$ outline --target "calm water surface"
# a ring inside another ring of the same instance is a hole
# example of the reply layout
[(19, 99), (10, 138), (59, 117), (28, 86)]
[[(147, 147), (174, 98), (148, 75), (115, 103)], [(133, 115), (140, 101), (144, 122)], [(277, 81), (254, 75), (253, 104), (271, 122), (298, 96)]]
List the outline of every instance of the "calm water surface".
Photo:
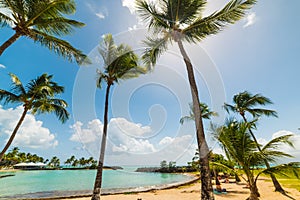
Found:
[[(31, 193), (58, 191), (69, 191), (88, 190), (92, 190), (96, 172), (96, 170), (39, 170), (37, 171), (29, 171), (5, 172), (0, 172), (0, 175), (9, 174), (15, 174), (15, 176), (8, 177), (0, 179), (0, 197), (19, 195)], [(145, 173), (138, 173), (133, 171), (133, 168), (126, 168), (123, 170), (104, 170), (103, 173), (104, 179), (103, 184), (103, 188), (109, 189), (122, 188), (141, 187), (163, 185), (178, 182), (188, 181), (191, 177), (175, 174)]]

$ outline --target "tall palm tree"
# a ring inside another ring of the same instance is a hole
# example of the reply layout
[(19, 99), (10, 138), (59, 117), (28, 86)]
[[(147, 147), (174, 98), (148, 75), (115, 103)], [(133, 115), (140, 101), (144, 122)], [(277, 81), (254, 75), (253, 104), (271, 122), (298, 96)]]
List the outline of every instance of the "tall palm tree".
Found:
[(203, 17), (203, 12), (207, 2), (207, 0), (161, 0), (155, 3), (149, 3), (145, 0), (136, 0), (137, 11), (143, 19), (148, 23), (148, 27), (152, 32), (152, 36), (147, 38), (146, 45), (150, 48), (147, 48), (143, 57), (145, 61), (149, 66), (153, 66), (155, 64), (158, 57), (167, 50), (169, 43), (173, 41), (177, 44), (186, 66), (192, 96), (193, 108), (195, 116), (196, 135), (199, 149), (201, 154), (200, 158), (201, 164), (201, 199), (214, 199), (212, 189), (209, 166), (208, 155), (209, 149), (205, 138), (200, 108), (199, 107), (200, 101), (192, 63), (184, 47), (183, 42), (196, 43), (201, 41), (208, 36), (216, 34), (225, 28), (227, 25), (232, 24), (241, 19), (250, 8), (255, 4), (256, 0), (231, 0), (225, 7), (218, 11), (213, 13), (209, 16)]
[(57, 38), (59, 37), (71, 34), (75, 28), (83, 27), (85, 24), (65, 17), (67, 15), (74, 14), (76, 10), (76, 5), (74, 0), (4, 0), (0, 0), (0, 27), (6, 26), (11, 28), (14, 30), (14, 34), (0, 46), (0, 57), (4, 51), (19, 38), (23, 36), (31, 39), (45, 47), (70, 61), (75, 61), (80, 64), (83, 62), (86, 57), (83, 53), (64, 40)]
[(280, 173), (284, 173), (284, 170), (291, 169), (294, 173), (298, 173), (295, 167), (300, 163), (291, 163), (268, 168), (260, 171), (256, 176), (255, 173), (256, 166), (263, 164), (265, 160), (274, 161), (279, 158), (284, 157), (293, 157), (287, 153), (279, 151), (278, 149), (281, 144), (286, 144), (292, 146), (294, 146), (290, 140), (291, 135), (286, 135), (278, 137), (273, 139), (260, 149), (262, 151), (258, 151), (256, 142), (252, 138), (251, 134), (249, 132), (249, 127), (253, 126), (253, 123), (243, 122), (239, 122), (232, 120), (228, 120), (225, 125), (220, 127), (216, 129), (216, 138), (220, 143), (224, 151), (232, 158), (237, 162), (246, 175), (249, 186), (250, 191), (250, 195), (248, 200), (258, 200), (260, 195), (257, 186), (257, 182), (259, 175), (263, 174)]
[[(200, 103), (200, 107), (202, 118), (203, 119), (209, 119), (213, 116), (218, 116), (218, 113), (210, 110), (210, 109), (207, 104), (204, 103)], [(193, 105), (189, 103), (190, 111), (188, 116), (181, 117), (180, 122), (182, 124), (186, 121), (195, 121), (195, 117), (193, 109)]]
[[(244, 121), (245, 122), (247, 122), (246, 113), (251, 113), (252, 117), (256, 118), (263, 115), (268, 116), (272, 116), (277, 117), (277, 112), (273, 110), (261, 108), (257, 107), (259, 106), (263, 106), (268, 104), (272, 104), (272, 101), (270, 99), (259, 94), (252, 95), (252, 94), (246, 91), (245, 91), (234, 95), (233, 100), (234, 104), (232, 105), (226, 103), (225, 102), (224, 107), (227, 112), (231, 111), (240, 114)], [(276, 178), (274, 174), (270, 174), (271, 178), (276, 191), (280, 192), (284, 194), (285, 194), (285, 191), (280, 184)], [(249, 131), (259, 151), (261, 151), (261, 148), (251, 128), (252, 127), (249, 127)], [(268, 169), (269, 167), (270, 169), (270, 164), (266, 159), (264, 163)]]
[(55, 98), (55, 95), (59, 94), (64, 92), (64, 88), (56, 83), (52, 81), (53, 76), (51, 75), (44, 74), (30, 81), (25, 87), (18, 77), (10, 72), (10, 75), (13, 86), (10, 93), (10, 91), (0, 89), (0, 101), (3, 100), (5, 104), (10, 103), (22, 104), (23, 108), (24, 108), (20, 118), (9, 139), (7, 143), (0, 154), (0, 161), (11, 144), (23, 122), (27, 113), (31, 111), (31, 114), (54, 113), (63, 124), (68, 118), (69, 114), (66, 109), (67, 104), (64, 100)]
[(145, 70), (138, 65), (138, 58), (136, 54), (132, 50), (129, 46), (122, 44), (118, 46), (115, 44), (113, 38), (111, 34), (104, 35), (103, 41), (98, 49), (99, 52), (104, 62), (104, 71), (99, 70), (97, 71), (98, 75), (97, 83), (97, 87), (102, 88), (102, 83), (105, 82), (106, 84), (105, 102), (104, 117), (103, 132), (101, 144), (100, 155), (97, 168), (97, 173), (95, 181), (93, 194), (92, 196), (92, 200), (99, 200), (101, 191), (102, 181), (102, 174), (106, 142), (107, 135), (108, 117), (109, 96), (110, 90), (114, 83), (119, 83), (119, 79), (127, 79), (136, 77), (140, 74), (145, 73)]

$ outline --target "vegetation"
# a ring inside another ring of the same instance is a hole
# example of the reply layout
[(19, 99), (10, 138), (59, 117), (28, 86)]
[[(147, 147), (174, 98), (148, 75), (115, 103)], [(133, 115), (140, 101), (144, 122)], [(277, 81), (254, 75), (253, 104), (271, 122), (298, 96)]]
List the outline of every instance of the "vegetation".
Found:
[[(277, 112), (273, 110), (256, 107), (258, 106), (262, 106), (268, 104), (272, 104), (272, 101), (270, 99), (259, 94), (252, 95), (252, 94), (246, 91), (245, 91), (234, 95), (233, 99), (234, 105), (231, 105), (226, 103), (225, 102), (224, 107), (228, 113), (230, 111), (240, 114), (240, 115), (244, 121), (245, 122), (247, 122), (246, 113), (250, 113), (251, 114), (254, 119), (263, 115), (268, 116), (273, 116), (277, 117)], [(285, 194), (285, 192), (276, 178), (274, 174), (270, 174), (275, 190)], [(249, 127), (249, 132), (255, 143), (258, 150), (262, 151), (260, 146), (250, 126)], [(270, 165), (266, 158), (264, 161), (265, 166), (269, 169)]]
[(1, 161), (5, 153), (12, 143), (28, 112), (31, 112), (31, 114), (54, 113), (63, 124), (69, 117), (69, 114), (66, 109), (67, 104), (64, 100), (55, 98), (54, 96), (64, 92), (64, 87), (60, 86), (55, 82), (52, 81), (53, 76), (51, 75), (44, 74), (32, 80), (25, 86), (23, 84), (17, 76), (11, 73), (10, 74), (12, 83), (12, 87), (11, 91), (12, 92), (0, 89), (0, 101), (4, 99), (4, 104), (13, 103), (22, 105), (24, 109), (22, 114), (8, 141), (3, 149), (0, 154), (0, 161)]
[(18, 147), (14, 147), (13, 149), (6, 154), (4, 156), (1, 162), (0, 163), (0, 168), (3, 167), (10, 167), (18, 163), (25, 162), (31, 162), (35, 163), (40, 162), (44, 163), (48, 160), (46, 160), (42, 157), (41, 157), (36, 154), (27, 153), (23, 152), (20, 152)]
[(147, 22), (149, 30), (152, 35), (144, 42), (148, 47), (143, 56), (144, 61), (150, 67), (154, 65), (160, 55), (168, 49), (168, 44), (173, 41), (177, 44), (186, 66), (193, 103), (193, 112), (195, 116), (196, 136), (200, 154), (201, 172), (201, 198), (207, 200), (214, 199), (212, 186), (211, 182), (208, 156), (209, 150), (205, 137), (201, 113), (199, 96), (192, 63), (184, 47), (183, 42), (195, 43), (200, 42), (208, 36), (216, 34), (223, 30), (227, 25), (232, 24), (240, 20), (251, 7), (255, 4), (256, 0), (231, 0), (224, 8), (205, 17), (203, 17), (203, 12), (207, 2), (206, 0), (161, 0), (155, 3), (149, 3), (144, 0), (136, 0), (137, 11), (144, 21)]
[(107, 133), (108, 119), (108, 115), (109, 95), (111, 87), (116, 83), (119, 83), (119, 80), (133, 78), (145, 72), (145, 70), (138, 65), (138, 58), (136, 54), (132, 50), (129, 46), (122, 44), (118, 46), (115, 44), (113, 38), (111, 34), (104, 35), (103, 41), (98, 49), (99, 52), (104, 62), (104, 71), (98, 70), (98, 76), (97, 85), (101, 90), (103, 81), (106, 83), (105, 101), (104, 110), (104, 117), (103, 132), (101, 144), (100, 155), (98, 164), (97, 169), (97, 173), (95, 181), (93, 194), (92, 196), (92, 200), (100, 200), (100, 192), (102, 184), (102, 175), (104, 159), (104, 155), (106, 146)]
[[(46, 164), (48, 169), (51, 168), (59, 168), (68, 169), (66, 168), (75, 169), (95, 169), (97, 165), (97, 161), (95, 161), (93, 157), (76, 159), (76, 157), (72, 156), (65, 161), (64, 164), (67, 165), (67, 168), (61, 166), (61, 162), (59, 158), (57, 156), (53, 156), (50, 160), (37, 155), (38, 154), (33, 154), (29, 153), (21, 152), (18, 147), (14, 147), (14, 148), (4, 155), (3, 159), (0, 163), (0, 168), (9, 168), (13, 167), (13, 165), (20, 163), (29, 163), (31, 162), (36, 163), (40, 162)], [(116, 169), (118, 167), (111, 167), (112, 169)]]
[(14, 30), (14, 35), (12, 36), (0, 46), (0, 57), (4, 51), (19, 38), (23, 36), (31, 39), (59, 55), (71, 61), (75, 60), (78, 63), (82, 63), (87, 58), (82, 52), (74, 47), (66, 41), (58, 38), (59, 37), (71, 34), (74, 30), (74, 28), (79, 28), (84, 26), (84, 23), (64, 17), (67, 15), (74, 14), (76, 10), (76, 5), (74, 0), (34, 0), (36, 1), (28, 0), (0, 0), (0, 9), (6, 10), (6, 12), (0, 12), (0, 27), (8, 27)]
[(48, 166), (50, 166), (52, 168), (60, 168), (60, 159), (58, 157), (54, 156), (55, 157), (52, 157), (48, 164)]
[(97, 161), (93, 159), (95, 158), (92, 157), (88, 157), (90, 158), (86, 159), (83, 157), (79, 158), (81, 159), (76, 159), (76, 158), (73, 154), (71, 157), (67, 159), (64, 163), (69, 167), (78, 168), (78, 167), (81, 168), (95, 169), (97, 165)]
[[(210, 110), (207, 104), (203, 103), (200, 103), (200, 107), (201, 113), (203, 119), (211, 119), (212, 116), (218, 116), (218, 113)], [(180, 123), (182, 124), (186, 121), (195, 121), (195, 117), (193, 109), (193, 105), (191, 104), (189, 104), (190, 110), (190, 112), (188, 116), (185, 116), (180, 119)]]
[(261, 151), (257, 150), (257, 145), (249, 132), (249, 127), (253, 126), (253, 122), (238, 122), (234, 120), (229, 120), (225, 125), (220, 127), (216, 129), (216, 138), (220, 143), (223, 149), (226, 153), (228, 155), (237, 162), (243, 171), (247, 178), (245, 180), (248, 182), (250, 190), (250, 195), (248, 200), (258, 200), (260, 195), (257, 186), (257, 182), (258, 178), (261, 174), (265, 174), (269, 175), (275, 173), (279, 173), (284, 174), (284, 172), (290, 170), (297, 174), (298, 172), (296, 167), (298, 167), (300, 163), (291, 163), (267, 168), (261, 171), (256, 175), (254, 170), (257, 166), (261, 166), (264, 162), (266, 160), (274, 162), (279, 158), (284, 157), (291, 157), (290, 155), (284, 152), (282, 152), (277, 148), (282, 144), (286, 144), (292, 146), (294, 146), (290, 140), (291, 135), (282, 136), (275, 138), (267, 143), (266, 145), (262, 146)]

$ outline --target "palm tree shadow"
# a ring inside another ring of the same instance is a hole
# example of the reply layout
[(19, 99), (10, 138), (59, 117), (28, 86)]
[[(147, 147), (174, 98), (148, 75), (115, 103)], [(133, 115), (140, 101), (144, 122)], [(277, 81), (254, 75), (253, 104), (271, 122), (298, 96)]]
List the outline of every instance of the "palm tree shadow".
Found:
[(296, 200), (295, 198), (287, 194), (289, 193), (286, 192), (284, 193), (280, 193), (283, 195), (289, 198), (289, 199)]

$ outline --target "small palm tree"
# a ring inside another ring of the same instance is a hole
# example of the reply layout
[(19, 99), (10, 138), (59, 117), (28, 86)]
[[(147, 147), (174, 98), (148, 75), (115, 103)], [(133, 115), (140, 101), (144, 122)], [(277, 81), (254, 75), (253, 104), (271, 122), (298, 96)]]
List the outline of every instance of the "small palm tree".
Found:
[(50, 166), (54, 168), (59, 168), (60, 164), (60, 159), (56, 156), (54, 156), (54, 158), (53, 156), (48, 164)]
[[(203, 119), (211, 119), (212, 116), (218, 116), (218, 113), (210, 110), (210, 109), (207, 104), (203, 103), (200, 103), (200, 107), (201, 113)], [(191, 104), (189, 104), (190, 110), (190, 112), (188, 116), (185, 116), (180, 119), (180, 123), (182, 124), (186, 121), (195, 121), (195, 117), (193, 109), (193, 105)]]
[(216, 129), (216, 138), (220, 143), (224, 151), (239, 164), (247, 177), (246, 181), (248, 181), (250, 192), (250, 196), (247, 200), (258, 200), (260, 195), (258, 191), (257, 184), (258, 177), (262, 174), (268, 174), (279, 173), (284, 174), (284, 170), (291, 170), (297, 174), (298, 172), (296, 168), (300, 163), (291, 163), (268, 168), (261, 170), (256, 176), (254, 170), (258, 166), (262, 165), (265, 160), (272, 161), (276, 161), (276, 159), (283, 157), (293, 157), (285, 152), (281, 152), (278, 148), (281, 144), (287, 144), (293, 146), (292, 142), (290, 140), (291, 135), (287, 135), (278, 137), (273, 139), (260, 149), (262, 151), (258, 151), (256, 142), (252, 138), (251, 134), (249, 132), (249, 127), (253, 126), (253, 122), (238, 122), (233, 120), (229, 120), (225, 125)]
[(81, 51), (75, 48), (67, 42), (58, 38), (57, 36), (62, 36), (71, 34), (74, 28), (78, 28), (84, 26), (84, 24), (75, 20), (72, 20), (65, 17), (67, 15), (74, 14), (76, 10), (76, 5), (74, 0), (8, 0), (0, 0), (0, 27), (3, 26), (11, 27), (14, 31), (14, 35), (12, 36), (0, 46), (0, 57), (4, 51), (19, 38), (23, 36), (31, 39), (45, 47), (70, 61), (76, 60), (77, 63), (82, 63), (86, 57)]
[(108, 115), (109, 97), (110, 90), (114, 83), (119, 83), (119, 79), (127, 79), (136, 77), (141, 74), (145, 73), (144, 69), (138, 66), (138, 58), (136, 54), (132, 50), (129, 46), (121, 44), (122, 45), (117, 46), (114, 42), (113, 38), (111, 34), (106, 34), (103, 39), (103, 42), (98, 49), (98, 50), (104, 61), (104, 71), (98, 71), (98, 75), (97, 86), (102, 89), (102, 83), (105, 82), (106, 84), (105, 102), (104, 117), (103, 132), (101, 144), (100, 155), (98, 163), (97, 171), (92, 198), (92, 200), (99, 200), (101, 191), (102, 181), (102, 175), (104, 159), (105, 150), (107, 134), (108, 119)]
[(213, 194), (210, 173), (208, 155), (209, 149), (205, 137), (200, 107), (199, 108), (200, 101), (192, 63), (184, 47), (183, 42), (195, 43), (200, 42), (208, 36), (216, 34), (223, 30), (227, 25), (232, 24), (240, 20), (251, 7), (255, 4), (256, 0), (232, 0), (219, 11), (215, 12), (208, 16), (203, 17), (203, 12), (206, 6), (207, 0), (160, 0), (154, 3), (149, 3), (145, 0), (136, 0), (137, 10), (144, 21), (148, 23), (148, 27), (152, 34), (144, 43), (148, 46), (143, 57), (146, 64), (151, 67), (155, 64), (159, 56), (168, 49), (168, 44), (173, 41), (177, 44), (186, 66), (191, 93), (195, 118), (196, 134), (200, 154), (201, 170), (201, 198), (206, 200), (210, 199), (214, 199)]
[[(244, 121), (245, 122), (247, 122), (246, 113), (249, 113), (255, 118), (259, 117), (263, 115), (268, 116), (272, 116), (277, 117), (277, 112), (273, 110), (256, 107), (259, 106), (263, 106), (268, 104), (272, 104), (272, 101), (270, 99), (259, 94), (252, 95), (252, 94), (246, 91), (245, 91), (234, 95), (233, 100), (234, 104), (233, 105), (225, 103), (224, 102), (224, 107), (227, 112), (232, 111), (232, 112), (240, 114)], [(285, 194), (285, 191), (280, 184), (276, 178), (275, 175), (271, 174), (271, 178), (276, 191), (280, 192), (284, 194)], [(249, 131), (259, 151), (261, 151), (261, 148), (251, 128), (252, 127), (249, 127)], [(269, 167), (270, 169), (270, 164), (266, 159), (264, 163), (268, 169)]]
[(51, 75), (44, 74), (31, 81), (24, 87), (22, 83), (18, 77), (14, 74), (10, 74), (11, 79), (13, 87), (11, 91), (12, 92), (0, 89), (0, 101), (3, 100), (5, 104), (9, 103), (13, 103), (22, 104), (23, 108), (23, 112), (7, 143), (0, 154), (0, 161), (11, 144), (23, 122), (27, 113), (30, 112), (33, 114), (49, 113), (53, 113), (57, 116), (60, 121), (64, 123), (68, 119), (69, 115), (66, 109), (67, 104), (64, 100), (55, 98), (55, 95), (62, 93), (65, 89), (63, 87), (52, 81), (53, 76)]

